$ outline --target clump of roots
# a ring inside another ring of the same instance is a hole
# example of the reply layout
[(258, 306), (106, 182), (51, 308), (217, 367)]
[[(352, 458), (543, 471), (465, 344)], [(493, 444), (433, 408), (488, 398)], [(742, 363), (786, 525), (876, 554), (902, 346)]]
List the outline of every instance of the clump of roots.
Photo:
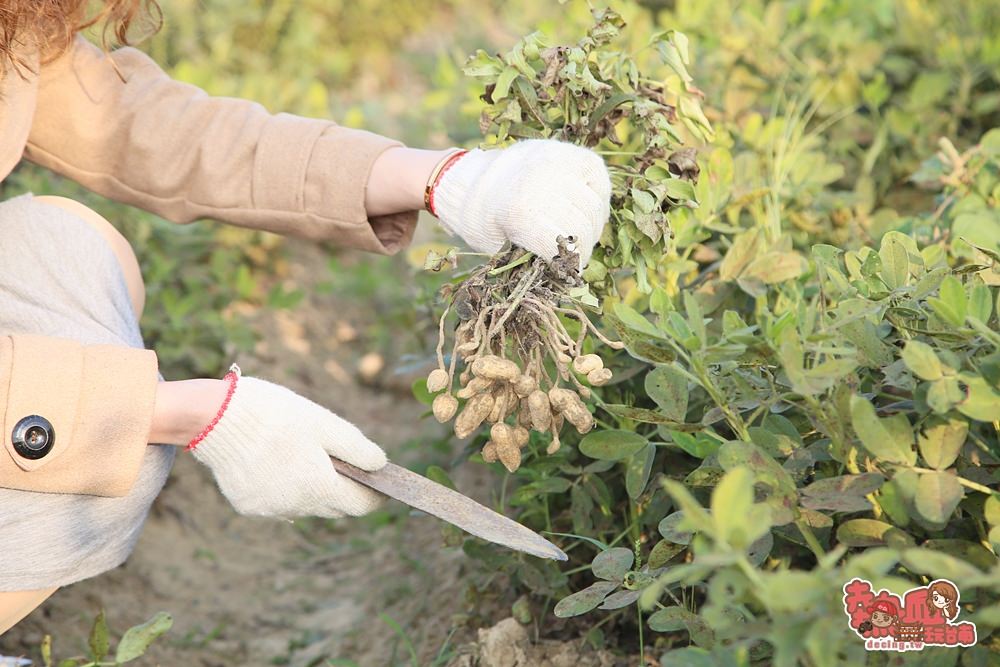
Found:
[[(558, 237), (559, 255), (549, 262), (516, 248), (501, 252), (459, 284), (446, 286), (443, 293), (449, 303), (439, 322), (438, 366), (427, 378), (428, 390), (437, 394), (432, 407), (434, 415), (442, 424), (454, 418), (455, 435), (465, 439), (486, 423), (491, 425), (490, 438), (481, 452), (486, 462), (501, 461), (512, 473), (521, 464), (521, 450), (528, 444), (531, 430), (551, 434), (550, 455), (560, 448), (559, 431), (567, 421), (582, 434), (594, 428), (593, 416), (582, 401), (592, 395), (589, 386), (602, 386), (613, 378), (599, 355), (582, 353), (585, 340), (591, 335), (616, 350), (624, 344), (608, 340), (592, 323), (582, 308), (569, 295), (569, 289), (583, 284), (578, 268), (579, 256), (572, 248), (573, 238)], [(458, 317), (449, 364), (445, 364), (446, 322), (451, 311)], [(579, 334), (571, 336), (564, 325), (563, 318), (579, 320)], [(457, 363), (461, 359), (465, 368), (458, 375), (459, 390), (454, 391)], [(467, 401), (459, 412), (459, 398)]]

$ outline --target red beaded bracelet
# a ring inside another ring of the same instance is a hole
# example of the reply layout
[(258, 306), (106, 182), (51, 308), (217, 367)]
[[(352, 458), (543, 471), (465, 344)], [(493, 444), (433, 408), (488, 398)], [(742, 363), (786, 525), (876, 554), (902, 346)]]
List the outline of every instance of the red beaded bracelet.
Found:
[(217, 413), (210, 423), (196, 436), (186, 445), (184, 451), (191, 451), (210, 433), (217, 424), (226, 410), (235, 391), (237, 381), (241, 374), (239, 366), (233, 363), (223, 379), (229, 383), (226, 395), (222, 404)]
[(433, 215), (437, 215), (433, 207), (434, 190), (437, 186), (443, 175), (461, 156), (469, 152), (467, 149), (460, 149), (451, 154), (438, 165), (432, 173), (428, 183), (425, 188), (424, 199), (425, 209)]

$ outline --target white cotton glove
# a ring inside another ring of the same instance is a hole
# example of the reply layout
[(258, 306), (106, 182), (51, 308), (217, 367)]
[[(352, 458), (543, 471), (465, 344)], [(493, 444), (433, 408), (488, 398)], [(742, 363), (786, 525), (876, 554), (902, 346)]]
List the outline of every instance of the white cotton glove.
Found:
[(219, 420), (191, 451), (195, 458), (210, 468), (221, 491), (239, 514), (286, 518), (305, 516), (336, 518), (346, 515), (359, 516), (374, 510), (384, 499), (381, 495), (337, 473), (330, 460), (331, 455), (365, 470), (377, 470), (388, 462), (385, 453), (356, 427), (318, 404), (282, 386), (259, 378), (240, 376), (236, 367), (238, 377), (232, 395)]
[(611, 180), (603, 159), (592, 150), (565, 142), (547, 139), (532, 139), (518, 142), (507, 148), (486, 150), (473, 149), (456, 160), (442, 175), (433, 193), (435, 214), (448, 231), (459, 236), (472, 248), (482, 252), (495, 253), (508, 241), (548, 260), (558, 255), (556, 236), (575, 236), (582, 266), (586, 265), (610, 215)]

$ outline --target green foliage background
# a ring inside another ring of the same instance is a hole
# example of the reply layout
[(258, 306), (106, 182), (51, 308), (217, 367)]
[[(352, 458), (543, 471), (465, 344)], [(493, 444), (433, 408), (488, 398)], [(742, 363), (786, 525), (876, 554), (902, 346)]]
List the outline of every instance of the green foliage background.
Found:
[[(1000, 500), (997, 496), (1000, 416), (1000, 339), (997, 334), (1000, 237), (1000, 137), (995, 130), (1000, 112), (1000, 8), (992, 2), (892, 0), (743, 0), (614, 2), (627, 26), (607, 49), (637, 60), (644, 74), (678, 92), (678, 70), (657, 59), (652, 36), (674, 29), (688, 36), (690, 75), (713, 133), (681, 131), (678, 139), (697, 148), (701, 174), (689, 205), (665, 207), (672, 236), (650, 262), (616, 262), (601, 321), (630, 345), (610, 360), (618, 379), (593, 402), (600, 427), (586, 444), (570, 438), (558, 456), (544, 456), (545, 442), (535, 441), (515, 476), (496, 468), (496, 505), (532, 527), (554, 533), (574, 559), (563, 569), (466, 539), (462, 547), (484, 567), (469, 582), (472, 605), (514, 604), (514, 614), (546, 636), (579, 637), (593, 645), (655, 655), (663, 665), (884, 663), (883, 656), (868, 657), (844, 620), (841, 585), (859, 575), (898, 592), (935, 578), (949, 577), (962, 588), (963, 618), (977, 622), (980, 644), (975, 650), (928, 649), (917, 658), (927, 664), (992, 664), (1000, 615)], [(477, 48), (504, 59), (520, 38), (536, 31), (545, 44), (574, 44), (594, 22), (587, 2), (391, 2), (387, 0), (167, 0), (165, 31), (143, 45), (172, 74), (217, 94), (250, 97), (271, 109), (329, 118), (429, 147), (479, 143), (484, 77), (466, 77), (461, 68)], [(121, 226), (138, 249), (149, 293), (143, 327), (167, 377), (219, 374), (234, 350), (254, 342), (237, 306), (291, 307), (297, 298), (281, 289), (283, 241), (269, 235), (207, 224), (179, 227), (93, 196), (28, 165), (4, 183), (5, 197), (27, 189), (80, 198)], [(403, 261), (371, 257), (357, 279), (332, 278), (362, 296), (397, 282), (411, 271)], [(628, 166), (628, 149), (599, 144), (611, 165)], [(466, 466), (480, 443), (470, 443), (455, 463)], [(604, 240), (617, 253), (621, 239)]]
[[(978, 664), (995, 659), (1000, 583), (997, 470), (1000, 391), (997, 287), (1000, 283), (1000, 131), (996, 126), (999, 7), (973, 2), (944, 5), (891, 2), (673, 3), (655, 13), (623, 4), (624, 33), (609, 42), (606, 16), (564, 42), (533, 32), (503, 54), (476, 53), (464, 71), (487, 85), (486, 144), (514, 137), (553, 136), (595, 145), (575, 124), (591, 127), (623, 98), (634, 118), (618, 122), (619, 142), (603, 139), (594, 146), (613, 167), (612, 223), (602, 238), (604, 269), (587, 277), (604, 300), (601, 318), (628, 346), (610, 360), (618, 381), (597, 391), (594, 406), (599, 428), (546, 457), (547, 437), (534, 440), (521, 468), (504, 482), (499, 504), (521, 509), (520, 520), (570, 541), (571, 569), (535, 562), (466, 540), (466, 552), (483, 560), (490, 578), (533, 593), (538, 617), (517, 602), (513, 610), (551, 632), (581, 633), (596, 646), (652, 645), (660, 664), (881, 664), (845, 622), (842, 586), (856, 576), (898, 592), (947, 577), (963, 590), (963, 618), (978, 623), (979, 645), (971, 649), (927, 648), (919, 657), (931, 664)], [(692, 195), (680, 186), (693, 179), (650, 160), (642, 82), (660, 83), (677, 106), (676, 128), (660, 127), (667, 147), (696, 146), (702, 171)], [(567, 43), (571, 63), (555, 79), (574, 95), (552, 103), (539, 48)], [(652, 224), (662, 209), (671, 234)], [(573, 60), (576, 39), (590, 58)]]

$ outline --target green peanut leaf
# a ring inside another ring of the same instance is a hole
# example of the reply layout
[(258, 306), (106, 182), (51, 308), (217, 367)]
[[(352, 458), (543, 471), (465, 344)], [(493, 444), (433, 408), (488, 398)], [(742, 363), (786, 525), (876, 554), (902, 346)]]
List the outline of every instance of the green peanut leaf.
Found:
[(671, 365), (657, 366), (645, 376), (645, 387), (647, 395), (655, 401), (667, 418), (679, 422), (683, 422), (687, 413), (688, 399), (687, 378)]
[(562, 599), (554, 606), (554, 614), (559, 618), (567, 618), (577, 616), (592, 610), (602, 603), (605, 597), (619, 586), (619, 583), (607, 581), (599, 581), (584, 589)]
[(913, 441), (911, 427), (905, 415), (900, 414), (884, 419), (878, 418), (871, 403), (863, 397), (855, 395), (850, 398), (850, 410), (853, 427), (867, 450), (874, 455), (890, 462), (912, 465), (916, 464), (916, 452), (912, 449)]
[(911, 340), (906, 343), (901, 355), (908, 368), (915, 374), (922, 379), (930, 381), (939, 380), (942, 376), (942, 366), (932, 347), (924, 343), (915, 340)]
[(659, 610), (650, 616), (647, 622), (650, 629), (659, 632), (667, 632), (681, 630), (687, 630), (693, 643), (706, 648), (711, 648), (715, 641), (714, 632), (703, 618), (680, 606), (671, 606)]
[(457, 489), (450, 477), (444, 469), (435, 465), (430, 465), (426, 471), (426, 477), (453, 490)]
[(871, 519), (852, 519), (841, 524), (837, 530), (837, 541), (849, 547), (870, 547), (894, 544), (912, 543), (912, 538), (903, 531), (887, 523)]
[(845, 475), (818, 480), (801, 490), (802, 506), (809, 509), (849, 512), (870, 510), (871, 505), (866, 496), (880, 487), (886, 479), (879, 473), (864, 473), (863, 474)]
[(703, 433), (692, 434), (669, 429), (665, 429), (675, 444), (692, 456), (703, 459), (708, 456), (717, 452), (721, 446), (720, 442)]
[(954, 377), (944, 377), (932, 383), (928, 390), (926, 398), (928, 404), (937, 414), (945, 414), (964, 400), (966, 399), (966, 394), (962, 391), (956, 378)]
[(918, 434), (918, 446), (920, 453), (924, 460), (930, 467), (940, 470), (946, 469), (954, 463), (967, 437), (969, 426), (967, 422), (956, 419), (946, 420), (934, 420)]
[(720, 663), (714, 653), (698, 647), (685, 647), (671, 650), (661, 656), (660, 665), (663, 667), (715, 667)]
[(740, 466), (729, 470), (712, 492), (711, 501), (711, 511), (716, 527), (717, 537), (729, 543), (735, 548), (745, 549), (764, 532), (770, 530), (770, 515), (766, 505), (755, 505), (753, 501), (755, 475), (746, 467)]
[(614, 305), (614, 313), (625, 326), (634, 331), (656, 338), (665, 338), (664, 334), (651, 322), (633, 308), (623, 303), (619, 302)]
[(631, 456), (626, 461), (626, 474), (625, 478), (627, 495), (634, 500), (638, 498), (644, 491), (649, 479), (656, 451), (656, 447), (648, 443), (647, 445)]
[(998, 561), (997, 556), (981, 544), (967, 540), (947, 538), (925, 540), (921, 545), (922, 547), (950, 555), (972, 564), (984, 570), (990, 570)]
[(979, 575), (979, 571), (975, 566), (945, 553), (924, 548), (912, 548), (904, 550), (901, 561), (907, 568), (916, 573), (929, 575), (935, 578), (946, 578), (956, 582)]
[(172, 627), (173, 619), (167, 612), (159, 612), (145, 623), (134, 627), (126, 631), (118, 645), (116, 653), (115, 661), (119, 663), (125, 663), (142, 656), (150, 645), (159, 637), (167, 632)]
[(927, 301), (935, 312), (944, 320), (955, 327), (959, 327), (964, 324), (967, 311), (967, 303), (964, 288), (960, 280), (953, 276), (947, 276), (942, 280), (938, 298), (929, 298)]
[(604, 600), (598, 609), (605, 610), (614, 610), (626, 607), (634, 603), (640, 596), (643, 590), (632, 590), (624, 589), (611, 594)]
[(631, 568), (634, 562), (634, 554), (631, 549), (620, 547), (615, 547), (598, 553), (592, 561), (591, 566), (594, 576), (604, 580), (621, 583), (625, 575)]
[(89, 637), (88, 642), (94, 662), (100, 662), (108, 654), (109, 648), (109, 633), (104, 610), (102, 609), (95, 619)]
[(956, 406), (960, 412), (973, 419), (986, 422), (997, 420), (1000, 416), (1000, 391), (990, 386), (982, 377), (969, 373), (961, 373), (958, 378), (967, 385), (967, 397)]
[(984, 515), (988, 523), (992, 526), (1000, 526), (1000, 494), (995, 493), (986, 499), (984, 506)]
[(808, 572), (789, 570), (761, 573), (760, 598), (770, 611), (789, 612), (810, 608), (819, 603), (828, 593), (822, 579)]
[(684, 550), (684, 545), (676, 544), (665, 539), (658, 542), (654, 547), (650, 553), (647, 562), (651, 569), (655, 569), (663, 566), (674, 557)]
[(983, 323), (988, 322), (992, 314), (993, 308), (993, 304), (991, 290), (987, 285), (978, 284), (973, 287), (969, 296), (968, 312), (968, 316), (973, 317)]
[(616, 461), (625, 459), (636, 453), (648, 444), (645, 438), (631, 431), (619, 430), (602, 430), (592, 432), (583, 437), (579, 445), (580, 452), (591, 458), (603, 460)]
[(693, 185), (688, 181), (675, 178), (671, 178), (662, 182), (665, 187), (665, 192), (666, 196), (675, 201), (694, 201), (697, 199)]
[(895, 289), (906, 285), (909, 275), (909, 257), (906, 249), (898, 234), (889, 233), (883, 237), (879, 253), (882, 263), (882, 279), (890, 289)]
[(731, 246), (723, 259), (719, 269), (720, 279), (727, 282), (736, 279), (753, 259), (759, 255), (764, 240), (758, 229), (754, 228), (735, 237)]
[(658, 523), (658, 531), (665, 540), (672, 543), (682, 545), (686, 545), (690, 544), (693, 533), (680, 527), (685, 518), (683, 510), (672, 513)]
[(955, 475), (940, 471), (921, 473), (917, 483), (915, 499), (915, 507), (921, 516), (933, 524), (945, 524), (963, 497), (963, 490)]
[(495, 102), (499, 101), (508, 96), (512, 84), (515, 78), (519, 75), (519, 71), (515, 67), (507, 66), (500, 74), (497, 79), (495, 87), (492, 93), (492, 97)]

